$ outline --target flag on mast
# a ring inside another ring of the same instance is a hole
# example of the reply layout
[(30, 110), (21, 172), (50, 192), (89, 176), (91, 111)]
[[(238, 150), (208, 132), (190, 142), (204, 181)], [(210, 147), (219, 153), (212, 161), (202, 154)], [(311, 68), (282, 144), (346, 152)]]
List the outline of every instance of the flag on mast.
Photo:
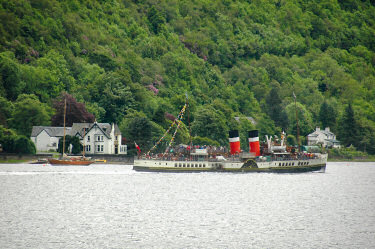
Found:
[(141, 152), (140, 147), (139, 147), (135, 141), (134, 141), (136, 149), (137, 149), (140, 154)]

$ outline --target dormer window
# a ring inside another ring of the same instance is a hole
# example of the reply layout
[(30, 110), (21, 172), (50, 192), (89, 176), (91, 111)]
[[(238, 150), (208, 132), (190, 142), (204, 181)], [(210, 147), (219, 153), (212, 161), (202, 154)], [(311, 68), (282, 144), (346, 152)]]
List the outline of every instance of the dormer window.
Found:
[(103, 128), (103, 131), (106, 132), (107, 128)]
[(90, 136), (87, 136), (87, 142), (90, 142)]

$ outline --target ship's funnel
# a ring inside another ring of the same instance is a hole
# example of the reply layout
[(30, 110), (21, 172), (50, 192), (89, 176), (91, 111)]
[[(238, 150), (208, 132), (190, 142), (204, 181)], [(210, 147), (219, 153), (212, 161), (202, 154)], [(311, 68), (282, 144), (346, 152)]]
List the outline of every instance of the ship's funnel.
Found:
[(249, 138), (248, 137), (249, 143), (250, 154), (251, 153), (252, 153), (256, 156), (260, 156), (260, 150), (259, 139), (258, 130), (253, 130), (248, 132)]
[(237, 153), (240, 153), (240, 141), (239, 134), (238, 130), (231, 130), (230, 132), (229, 130), (229, 134), (230, 150), (230, 154), (233, 155)]

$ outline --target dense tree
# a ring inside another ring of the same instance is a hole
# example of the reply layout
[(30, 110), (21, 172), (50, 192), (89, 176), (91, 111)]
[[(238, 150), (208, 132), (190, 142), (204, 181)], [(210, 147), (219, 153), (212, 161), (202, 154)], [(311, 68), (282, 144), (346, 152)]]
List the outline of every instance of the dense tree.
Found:
[(288, 126), (288, 117), (286, 114), (282, 105), (282, 100), (279, 94), (280, 89), (276, 87), (273, 87), (267, 96), (265, 100), (266, 100), (267, 110), (268, 115), (272, 118), (275, 123), (276, 126), (280, 127), (285, 130)]
[(7, 127), (10, 119), (13, 115), (14, 107), (12, 103), (13, 102), (8, 101), (7, 99), (0, 96), (0, 125), (2, 125), (5, 127)]
[[(375, 6), (369, 1), (195, 1), (193, 5), (188, 1), (167, 0), (153, 1), (34, 1), (15, 0), (0, 2), (0, 97), (6, 98), (5, 107), (0, 106), (0, 123), (10, 126), (15, 114), (11, 107), (21, 93), (34, 94), (43, 105), (52, 106), (54, 100), (64, 92), (70, 93), (102, 122), (122, 122), (129, 113), (135, 111), (152, 120), (152, 141), (168, 127), (168, 119), (158, 118), (163, 112), (175, 116), (185, 101), (184, 93), (189, 92), (190, 114), (192, 123), (203, 116), (201, 109), (212, 112), (207, 117), (217, 121), (216, 125), (225, 130), (215, 130), (210, 134), (203, 130), (201, 135), (219, 142), (223, 145), (227, 144), (227, 128), (237, 125), (232, 117), (253, 117), (261, 134), (279, 134), (285, 127), (291, 133), (295, 133), (293, 114), (291, 110), (292, 92), (296, 92), (301, 112), (301, 133), (312, 132), (306, 127), (323, 126), (341, 127), (344, 119), (333, 120), (329, 106), (333, 108), (338, 117), (344, 112), (344, 107), (351, 101), (357, 115), (359, 138), (358, 148), (368, 151), (373, 140), (375, 109), (374, 67), (375, 49), (374, 41), (375, 25), (374, 21)], [(62, 125), (62, 112), (60, 107), (58, 124)], [(83, 115), (79, 115), (74, 122), (81, 122)]]
[(359, 133), (358, 131), (359, 127), (358, 124), (357, 119), (355, 116), (354, 110), (351, 103), (349, 103), (345, 109), (344, 113), (343, 113), (338, 131), (339, 132), (338, 137), (344, 146), (349, 146), (351, 145), (356, 146), (358, 142), (358, 137)]
[(150, 150), (151, 146), (150, 141), (152, 137), (152, 133), (151, 132), (152, 126), (150, 122), (147, 118), (141, 117), (136, 117), (131, 120), (128, 124), (127, 131), (128, 129), (128, 133), (127, 140), (128, 140), (130, 144), (134, 144), (135, 141), (140, 147), (143, 152), (146, 152), (149, 148)]
[(0, 143), (2, 146), (4, 152), (6, 152), (10, 153), (14, 152), (15, 144), (15, 140), (17, 139), (17, 135), (15, 131), (11, 129), (8, 129), (0, 125)]
[(297, 102), (296, 106), (295, 103), (290, 103), (286, 108), (286, 112), (288, 116), (289, 120), (289, 124), (288, 132), (286, 133), (290, 134), (297, 135), (297, 127), (296, 108), (297, 110), (298, 122), (299, 128), (299, 132), (300, 136), (305, 136), (312, 132), (313, 130), (313, 121), (311, 113), (307, 110), (305, 106), (300, 103)]
[(222, 112), (218, 111), (211, 105), (206, 105), (197, 110), (194, 121), (192, 124), (192, 132), (195, 136), (206, 137), (216, 141), (223, 145), (227, 143), (228, 130), (229, 130), (225, 122), (224, 123), (225, 118)]
[(11, 121), (11, 127), (15, 129), (18, 133), (26, 136), (30, 136), (31, 132), (33, 126), (48, 125), (50, 124), (51, 116), (52, 112), (51, 108), (44, 104), (40, 102), (38, 98), (34, 95), (21, 94), (17, 99), (14, 105), (14, 112), (13, 117)]
[(20, 72), (19, 66), (15, 60), (13, 53), (9, 52), (0, 53), (0, 96), (6, 97), (12, 101), (16, 100), (17, 96), (22, 92), (25, 86), (25, 83), (21, 81)]
[(293, 135), (287, 135), (287, 141), (286, 139), (287, 145), (292, 146), (293, 146), (297, 145), (297, 141), (295, 136)]
[(148, 13), (148, 20), (149, 20), (152, 31), (156, 33), (156, 34), (160, 32), (165, 21), (165, 19), (161, 13), (154, 7), (156, 6), (152, 6)]
[[(65, 138), (65, 146), (64, 153), (66, 154), (70, 153), (75, 154), (79, 154), (82, 152), (83, 148), (82, 143), (81, 145), (80, 140), (78, 137), (74, 136), (66, 135)], [(63, 138), (61, 138), (59, 139), (58, 152), (62, 153), (63, 151), (63, 142), (64, 144)]]
[(120, 74), (114, 73), (109, 73), (100, 76), (95, 82), (92, 91), (92, 96), (93, 100), (97, 101), (100, 107), (102, 107), (105, 111), (105, 113), (102, 122), (114, 122), (118, 123), (127, 112), (131, 108), (134, 106), (134, 99), (129, 87), (125, 86), (126, 84)]
[(22, 135), (21, 136), (17, 136), (17, 137), (14, 143), (14, 151), (15, 153), (24, 154), (34, 154), (36, 153), (36, 149), (35, 144), (29, 139), (31, 138)]
[(85, 122), (90, 123), (94, 122), (95, 118), (91, 113), (87, 112), (84, 104), (77, 102), (74, 97), (67, 93), (63, 93), (59, 98), (55, 99), (54, 103), (54, 107), (56, 110), (56, 114), (52, 118), (52, 126), (57, 126), (62, 127), (64, 124), (64, 117), (65, 99), (66, 101), (66, 108), (65, 127), (71, 127), (75, 123), (83, 123)]
[(335, 110), (333, 106), (326, 101), (324, 101), (321, 106), (320, 109), (319, 114), (319, 118), (323, 128), (326, 127), (330, 127), (331, 129), (335, 129), (337, 115), (337, 111)]
[(215, 146), (219, 146), (221, 145), (217, 142), (211, 139), (204, 137), (196, 136), (192, 138), (192, 141), (194, 145), (205, 145), (210, 146), (208, 145)]

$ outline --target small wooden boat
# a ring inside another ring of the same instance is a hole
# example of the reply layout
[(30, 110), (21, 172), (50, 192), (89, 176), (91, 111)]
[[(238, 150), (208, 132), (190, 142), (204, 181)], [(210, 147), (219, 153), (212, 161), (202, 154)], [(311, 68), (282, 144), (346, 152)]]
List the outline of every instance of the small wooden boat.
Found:
[(80, 157), (64, 157), (66, 158), (58, 159), (52, 159), (54, 158), (48, 159), (48, 162), (52, 165), (56, 166), (61, 165), (66, 165), (87, 166), (95, 162), (89, 159), (90, 158)]
[(30, 162), (29, 164), (47, 164), (48, 163), (48, 159), (44, 158), (36, 160)]

